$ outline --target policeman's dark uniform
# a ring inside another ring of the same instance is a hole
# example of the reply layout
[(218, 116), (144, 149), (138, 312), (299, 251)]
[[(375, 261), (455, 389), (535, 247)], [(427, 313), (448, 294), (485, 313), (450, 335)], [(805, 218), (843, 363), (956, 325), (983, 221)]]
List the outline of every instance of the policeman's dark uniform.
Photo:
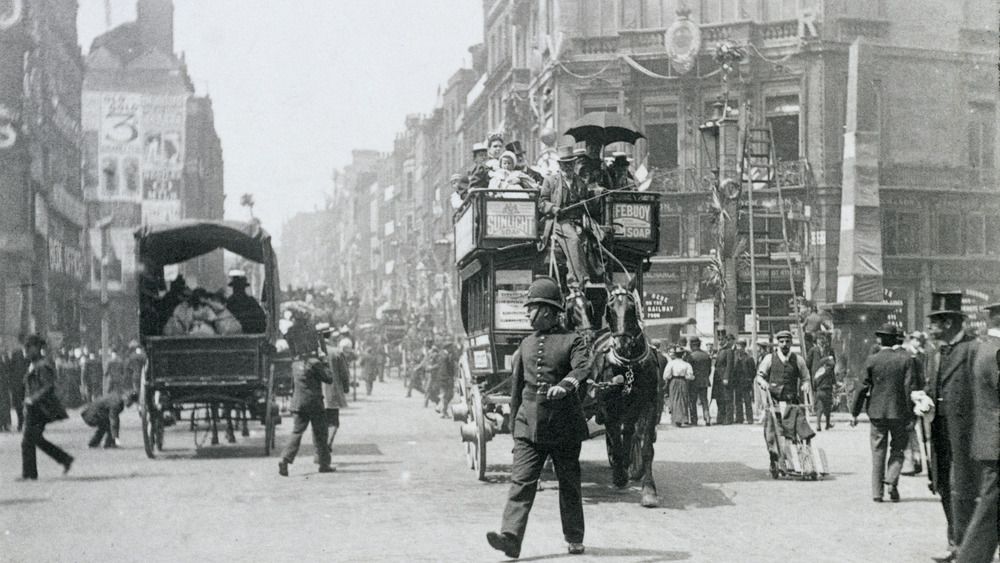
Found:
[[(512, 409), (514, 446), (513, 453), (512, 482), (503, 516), (502, 534), (514, 540), (519, 549), (537, 489), (537, 483), (546, 458), (551, 456), (559, 484), (560, 513), (565, 540), (571, 544), (582, 544), (584, 533), (580, 463), (581, 442), (590, 437), (577, 390), (579, 385), (587, 376), (591, 363), (590, 351), (582, 336), (557, 325), (550, 330), (534, 332), (523, 340), (514, 359), (512, 375)], [(527, 304), (544, 304), (563, 310), (560, 288), (552, 278), (540, 278), (531, 285)], [(550, 386), (562, 386), (568, 393), (558, 400), (547, 400), (546, 393)]]

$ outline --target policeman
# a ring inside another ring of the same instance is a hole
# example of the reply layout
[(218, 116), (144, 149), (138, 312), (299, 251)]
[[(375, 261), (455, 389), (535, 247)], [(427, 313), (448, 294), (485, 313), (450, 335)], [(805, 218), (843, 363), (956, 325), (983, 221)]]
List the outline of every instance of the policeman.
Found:
[(534, 499), (541, 470), (547, 457), (551, 457), (559, 484), (559, 502), (563, 533), (571, 554), (583, 554), (584, 522), (581, 491), (581, 475), (579, 459), (582, 441), (590, 437), (577, 390), (588, 373), (591, 363), (590, 351), (581, 335), (568, 331), (559, 324), (559, 313), (564, 309), (559, 286), (552, 278), (540, 277), (532, 283), (528, 292), (528, 315), (535, 332), (522, 341), (513, 361), (511, 407), (514, 440), (512, 482), (503, 516), (501, 533), (489, 532), (487, 538), (489, 544), (509, 557), (518, 557), (528, 518)]

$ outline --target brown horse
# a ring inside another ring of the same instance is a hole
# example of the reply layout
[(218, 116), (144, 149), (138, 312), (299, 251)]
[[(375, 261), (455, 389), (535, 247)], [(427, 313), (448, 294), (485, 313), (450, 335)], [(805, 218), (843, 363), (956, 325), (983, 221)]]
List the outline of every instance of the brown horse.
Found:
[(610, 331), (597, 339), (594, 346), (594, 378), (599, 411), (605, 425), (607, 446), (614, 484), (617, 488), (626, 488), (630, 478), (642, 483), (642, 507), (655, 507), (659, 504), (652, 468), (657, 423), (659, 419), (658, 399), (660, 366), (643, 333), (640, 317), (638, 299), (632, 291), (618, 286), (610, 292), (605, 316)]

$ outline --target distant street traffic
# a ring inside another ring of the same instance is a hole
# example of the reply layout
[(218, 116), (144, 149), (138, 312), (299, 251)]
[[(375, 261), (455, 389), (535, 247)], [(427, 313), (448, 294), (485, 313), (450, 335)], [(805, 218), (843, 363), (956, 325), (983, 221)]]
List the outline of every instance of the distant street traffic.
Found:
[[(277, 476), (277, 456), (262, 458), (263, 426), (252, 422), (249, 437), (230, 445), (210, 446), (204, 429), (193, 435), (184, 422), (166, 430), (166, 450), (153, 461), (145, 457), (135, 407), (123, 413), (121, 450), (87, 449), (89, 431), (75, 410), (68, 421), (51, 425), (46, 435), (77, 458), (68, 476), (47, 457), (40, 458), (38, 482), (17, 482), (20, 435), (0, 433), (0, 559), (7, 561), (176, 561), (195, 560), (298, 561), (492, 561), (504, 558), (486, 544), (484, 533), (498, 527), (507, 491), (512, 442), (509, 435), (499, 435), (488, 445), (489, 482), (479, 482), (468, 468), (456, 421), (440, 419), (418, 394), (407, 400), (400, 380), (391, 379), (341, 412), (341, 429), (332, 450), (336, 473), (318, 475), (309, 436), (287, 479)], [(928, 492), (926, 475), (901, 479), (902, 502), (875, 504), (869, 498), (870, 449), (867, 423), (851, 429), (843, 417), (815, 440), (826, 451), (833, 474), (816, 483), (771, 479), (760, 425), (739, 425), (686, 428), (660, 424), (654, 469), (662, 506), (653, 510), (641, 508), (637, 486), (621, 493), (612, 487), (603, 437), (585, 441), (582, 453), (587, 552), (573, 561), (632, 562), (679, 561), (924, 561), (945, 546), (943, 515), (938, 500)], [(538, 495), (520, 560), (535, 561), (567, 558), (559, 524), (554, 480)], [(289, 417), (278, 428), (279, 449), (290, 432)]]

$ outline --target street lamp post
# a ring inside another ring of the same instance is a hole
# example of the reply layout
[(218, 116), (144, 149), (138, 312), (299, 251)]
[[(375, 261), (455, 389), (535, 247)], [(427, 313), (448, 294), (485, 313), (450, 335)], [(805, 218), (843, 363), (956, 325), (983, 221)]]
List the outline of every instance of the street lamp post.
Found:
[(100, 288), (101, 314), (101, 351), (102, 371), (106, 373), (110, 358), (108, 351), (110, 343), (110, 329), (108, 283), (107, 279), (109, 258), (108, 249), (109, 244), (108, 235), (108, 230), (113, 221), (114, 216), (106, 216), (97, 222), (96, 226), (100, 231), (101, 235)]

